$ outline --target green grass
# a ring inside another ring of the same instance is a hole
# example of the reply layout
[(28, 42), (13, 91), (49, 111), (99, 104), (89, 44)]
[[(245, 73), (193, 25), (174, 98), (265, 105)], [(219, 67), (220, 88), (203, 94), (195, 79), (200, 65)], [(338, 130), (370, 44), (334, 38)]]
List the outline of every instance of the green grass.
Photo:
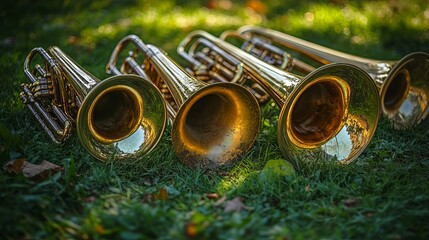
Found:
[[(20, 83), (27, 81), (22, 70), (23, 61), (31, 48), (57, 45), (86, 69), (101, 79), (106, 78), (105, 65), (114, 46), (121, 37), (131, 33), (137, 34), (146, 42), (159, 46), (180, 63), (184, 63), (175, 52), (175, 48), (181, 39), (192, 30), (202, 29), (216, 35), (226, 30), (249, 24), (271, 27), (317, 43), (362, 56), (381, 59), (398, 59), (410, 52), (419, 50), (429, 52), (429, 9), (426, 1), (317, 1), (264, 1), (266, 8), (256, 11), (246, 8), (246, 1), (234, 2), (229, 9), (217, 8), (213, 9), (203, 8), (209, 1), (95, 1), (42, 2), (18, 0), (5, 4), (0, 11), (2, 30), (0, 34), (0, 161), (2, 165), (18, 157), (24, 157), (30, 162), (37, 163), (46, 160), (64, 167), (64, 171), (56, 174), (41, 182), (34, 182), (19, 175), (0, 174), (0, 235), (2, 239), (38, 238), (145, 239), (177, 239), (190, 238), (192, 229), (197, 239), (277, 239), (340, 238), (427, 239), (429, 235), (429, 189), (427, 185), (429, 177), (429, 121), (425, 121), (414, 129), (400, 132), (392, 130), (386, 119), (382, 119), (371, 143), (355, 163), (347, 166), (326, 165), (322, 166), (309, 165), (294, 176), (280, 176), (261, 180), (259, 172), (268, 160), (282, 158), (275, 137), (279, 109), (270, 103), (263, 106), (263, 122), (261, 132), (253, 148), (237, 164), (214, 171), (203, 171), (186, 168), (174, 155), (169, 135), (170, 125), (156, 149), (144, 158), (121, 163), (110, 161), (105, 163), (95, 160), (81, 147), (75, 135), (66, 145), (54, 146), (36, 124), (19, 99)], [(225, 205), (207, 197), (206, 193), (215, 193), (230, 200), (238, 196), (249, 209), (238, 212), (224, 212)], [(163, 188), (167, 191), (169, 198), (156, 197)]]

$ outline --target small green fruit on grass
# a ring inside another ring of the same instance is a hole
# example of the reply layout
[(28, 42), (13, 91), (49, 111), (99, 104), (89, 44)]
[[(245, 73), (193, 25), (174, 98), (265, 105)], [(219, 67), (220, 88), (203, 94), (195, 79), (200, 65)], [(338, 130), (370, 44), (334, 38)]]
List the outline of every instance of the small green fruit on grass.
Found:
[(292, 164), (289, 162), (283, 159), (275, 159), (273, 160), (269, 160), (259, 174), (262, 179), (267, 180), (273, 178), (285, 176), (291, 176), (295, 175), (295, 170)]

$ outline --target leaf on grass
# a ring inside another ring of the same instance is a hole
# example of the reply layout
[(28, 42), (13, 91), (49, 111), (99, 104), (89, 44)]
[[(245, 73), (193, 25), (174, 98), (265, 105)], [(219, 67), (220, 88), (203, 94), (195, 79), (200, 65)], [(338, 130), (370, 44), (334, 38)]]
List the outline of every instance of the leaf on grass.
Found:
[(168, 200), (169, 196), (167, 190), (164, 188), (162, 188), (158, 191), (159, 192), (153, 195), (153, 199), (160, 200)]
[(197, 236), (198, 232), (198, 231), (197, 227), (195, 223), (187, 223), (185, 226), (185, 233), (188, 238), (193, 238)]
[(208, 193), (204, 195), (209, 199), (218, 199), (219, 197), (220, 196), (216, 193)]
[(345, 200), (344, 201), (344, 205), (349, 208), (356, 206), (358, 202), (356, 198), (350, 198)]
[(23, 158), (19, 158), (9, 162), (4, 165), (4, 169), (10, 174), (13, 173), (18, 174), (22, 173), (26, 177), (33, 180), (41, 180), (45, 179), (50, 176), (54, 173), (63, 170), (63, 167), (56, 165), (45, 160), (39, 165), (33, 164), (28, 162)]
[(366, 217), (371, 218), (374, 216), (374, 212), (368, 212), (364, 215), (366, 215)]
[(83, 201), (87, 203), (90, 203), (95, 201), (96, 199), (96, 197), (94, 196), (90, 196), (83, 199)]
[(25, 162), (26, 162), (25, 159), (21, 158), (10, 161), (4, 165), (3, 169), (7, 171), (7, 173), (11, 174), (12, 173), (18, 174), (21, 173)]
[(242, 201), (241, 197), (237, 197), (232, 200), (226, 202), (224, 210), (224, 212), (239, 212), (243, 210), (251, 210), (253, 209), (245, 205)]

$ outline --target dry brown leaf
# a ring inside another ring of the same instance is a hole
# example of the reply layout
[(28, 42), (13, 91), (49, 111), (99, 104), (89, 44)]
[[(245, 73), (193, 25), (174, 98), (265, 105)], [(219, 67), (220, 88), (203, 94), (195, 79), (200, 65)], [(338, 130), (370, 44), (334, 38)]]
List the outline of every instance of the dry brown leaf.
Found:
[(196, 237), (198, 232), (197, 227), (195, 223), (187, 223), (185, 226), (185, 233), (188, 238), (192, 238)]
[(30, 163), (26, 161), (22, 158), (20, 158), (9, 162), (4, 165), (4, 169), (9, 173), (13, 173), (17, 174), (21, 173), (26, 177), (33, 180), (41, 180), (45, 179), (50, 176), (54, 173), (63, 170), (63, 169), (64, 168), (49, 162), (49, 161), (44, 160), (40, 165)]
[(96, 198), (95, 196), (91, 196), (84, 198), (83, 201), (89, 203), (93, 202), (97, 199)]
[(350, 198), (345, 200), (344, 201), (344, 205), (347, 207), (352, 208), (350, 207), (354, 207), (356, 206), (358, 201), (357, 200), (356, 198)]
[(243, 210), (250, 210), (253, 209), (243, 204), (242, 199), (239, 197), (237, 197), (232, 200), (226, 202), (224, 210), (224, 212), (239, 212)]
[(218, 199), (219, 197), (220, 196), (216, 193), (208, 193), (204, 195), (209, 199)]
[(369, 218), (372, 218), (374, 216), (374, 212), (369, 212), (367, 214), (366, 212), (366, 216)]
[(12, 161), (7, 162), (4, 166), (3, 169), (7, 171), (7, 173), (11, 174), (12, 173), (18, 174), (21, 173), (25, 162), (26, 162), (25, 159), (21, 158), (19, 158)]
[(161, 188), (158, 193), (154, 194), (153, 197), (154, 199), (159, 200), (168, 200), (169, 196), (167, 190), (165, 188)]

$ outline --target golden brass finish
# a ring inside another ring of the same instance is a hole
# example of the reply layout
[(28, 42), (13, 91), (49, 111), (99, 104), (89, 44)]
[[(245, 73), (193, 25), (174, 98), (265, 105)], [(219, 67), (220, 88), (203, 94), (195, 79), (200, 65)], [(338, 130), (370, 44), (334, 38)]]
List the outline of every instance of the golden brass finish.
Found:
[[(270, 52), (270, 55), (283, 56), (286, 52), (291, 50), (308, 57), (321, 64), (337, 63), (341, 62), (355, 65), (361, 68), (369, 74), (375, 82), (379, 90), (381, 102), (382, 110), (384, 114), (391, 122), (394, 128), (399, 129), (408, 129), (421, 122), (427, 115), (429, 111), (428, 103), (429, 89), (429, 54), (422, 52), (415, 52), (408, 55), (398, 61), (383, 61), (364, 58), (340, 52), (276, 31), (259, 27), (246, 26), (239, 29), (235, 34), (246, 38), (246, 42), (242, 47), (247, 51), (262, 58), (261, 52)], [(314, 70), (315, 68), (295, 58), (292, 64), (289, 64), (289, 69), (297, 69), (305, 74)], [(279, 61), (274, 65), (281, 67), (285, 65)], [(231, 36), (231, 33), (225, 33), (223, 37)], [(255, 41), (260, 44), (254, 44)], [(265, 46), (271, 46), (267, 49)]]
[(316, 78), (299, 93), (293, 101), (291, 110), (287, 115), (287, 122), (290, 129), (283, 134), (288, 134), (293, 144), (305, 148), (314, 148), (330, 139), (340, 130), (343, 125), (343, 121), (347, 116), (347, 109), (350, 99), (350, 89), (347, 83), (343, 80), (335, 76), (329, 77)]
[(244, 77), (242, 63), (220, 48), (216, 47), (204, 38), (199, 38), (194, 41), (187, 52), (182, 48), (178, 48), (178, 54), (189, 63), (189, 67), (185, 68), (186, 71), (199, 80), (211, 83), (218, 82), (228, 82), (237, 83), (246, 87), (257, 99), (260, 103), (264, 103), (269, 99), (269, 95), (261, 86), (256, 83), (253, 83)]
[[(206, 41), (204, 48), (219, 48), (230, 55), (221, 58), (232, 57), (242, 63), (245, 77), (262, 86), (281, 108), (278, 122), (277, 135), (279, 146), (284, 156), (295, 165), (298, 170), (306, 161), (319, 160), (329, 161), (336, 160), (341, 163), (349, 163), (358, 157), (370, 141), (375, 131), (378, 122), (380, 110), (379, 98), (376, 86), (367, 73), (356, 67), (349, 64), (330, 64), (322, 67), (304, 77), (300, 77), (270, 65), (231, 44), (202, 31), (194, 31), (186, 36), (179, 44), (177, 52), (181, 53), (191, 48), (195, 49), (195, 41)], [(208, 50), (203, 50), (199, 52), (208, 52)]]
[[(171, 137), (173, 149), (180, 160), (189, 167), (213, 168), (230, 163), (249, 150), (256, 138), (260, 125), (260, 109), (255, 97), (243, 87), (235, 83), (221, 82), (209, 84), (194, 78), (172, 60), (163, 52), (155, 46), (143, 43), (141, 39), (134, 35), (129, 35), (120, 40), (116, 46), (107, 65), (107, 72), (117, 75), (127, 72), (146, 76), (161, 89), (164, 84), (168, 87), (168, 93), (175, 103), (168, 102), (169, 114), (172, 121)], [(120, 71), (116, 66), (120, 53), (131, 43), (135, 47), (122, 63)], [(143, 64), (138, 64), (136, 59), (143, 54)]]
[(88, 124), (91, 135), (100, 142), (109, 143), (119, 141), (135, 132), (139, 126), (139, 122), (143, 116), (143, 102), (137, 91), (127, 86), (123, 86), (122, 85), (108, 88), (102, 91), (94, 100), (90, 105), (88, 115)]
[[(23, 83), (21, 97), (27, 107), (45, 131), (55, 143), (63, 143), (70, 137), (72, 128), (75, 125), (80, 142), (89, 153), (98, 159), (103, 160), (114, 158), (119, 160), (131, 158), (139, 158), (154, 148), (160, 139), (165, 128), (167, 112), (161, 94), (156, 87), (142, 78), (134, 75), (125, 75), (117, 77), (113, 77), (100, 81), (80, 67), (57, 47), (51, 47), (46, 51), (42, 48), (36, 48), (31, 51), (24, 62), (24, 71), (31, 83)], [(31, 69), (36, 56), (40, 56), (44, 67), (37, 64)], [(147, 102), (150, 102), (152, 106), (148, 106)]]

